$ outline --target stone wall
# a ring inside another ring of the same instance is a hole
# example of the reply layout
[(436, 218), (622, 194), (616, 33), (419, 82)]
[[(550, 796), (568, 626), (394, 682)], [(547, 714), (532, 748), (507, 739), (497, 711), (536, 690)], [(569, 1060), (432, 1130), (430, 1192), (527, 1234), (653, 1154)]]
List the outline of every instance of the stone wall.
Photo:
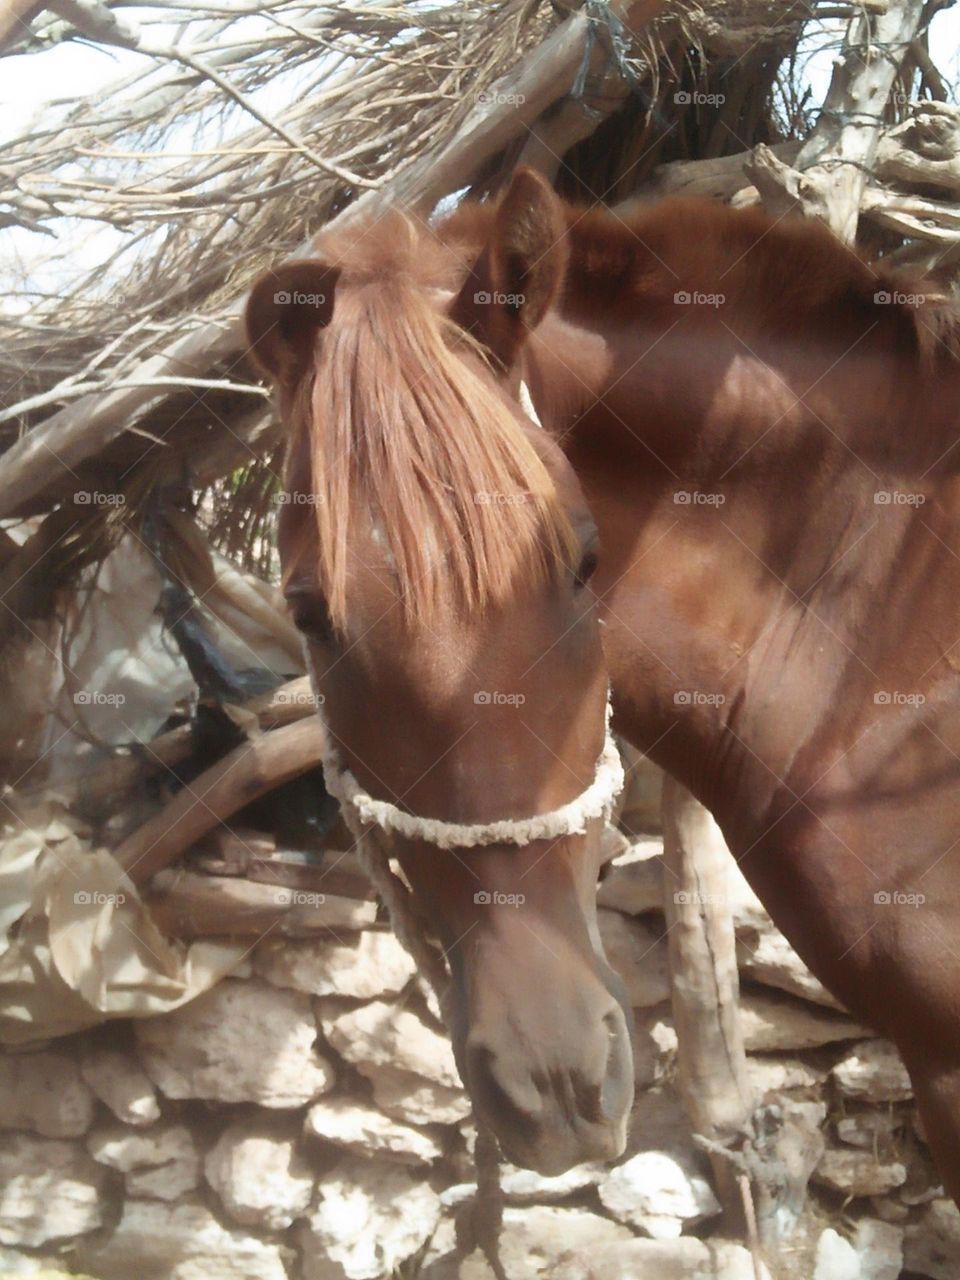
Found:
[[(485, 1280), (492, 1274), (480, 1255), (454, 1261), (454, 1215), (472, 1194), (472, 1125), (448, 1042), (420, 993), (409, 958), (381, 920), (319, 941), (261, 941), (235, 975), (180, 1010), (156, 1019), (114, 1023), (32, 1051), (0, 1055), (0, 1275), (74, 1273), (112, 1280), (370, 1280), (390, 1276)], [(902, 1273), (942, 1280), (960, 1276), (960, 1215), (939, 1189), (912, 1106), (909, 1082), (892, 1048), (852, 1021), (799, 961), (730, 863), (731, 893), (741, 962), (742, 1006), (751, 1075), (783, 1159), (783, 1184), (766, 1209), (797, 1224), (769, 1264), (772, 1280), (895, 1280)], [(718, 1204), (671, 1083), (675, 1046), (663, 919), (659, 837), (612, 835), (615, 855), (599, 893), (601, 930), (611, 961), (623, 974), (635, 1010), (637, 1098), (627, 1155), (616, 1167), (589, 1165), (551, 1179), (506, 1166), (503, 1256), (510, 1279), (607, 1280), (622, 1277), (753, 1279), (749, 1254), (717, 1236)], [(811, 1165), (816, 1165), (803, 1212), (800, 1189)]]

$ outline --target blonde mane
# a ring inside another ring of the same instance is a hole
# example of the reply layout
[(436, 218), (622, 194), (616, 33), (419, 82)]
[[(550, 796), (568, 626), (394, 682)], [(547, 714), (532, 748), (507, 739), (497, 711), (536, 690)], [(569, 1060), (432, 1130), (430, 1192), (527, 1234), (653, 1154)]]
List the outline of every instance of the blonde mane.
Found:
[(342, 631), (346, 617), (352, 531), (360, 508), (379, 524), (391, 554), (406, 617), (426, 620), (447, 604), (472, 614), (507, 600), (520, 589), (573, 564), (575, 539), (550, 475), (498, 387), (479, 347), (437, 308), (429, 295), (451, 263), (439, 244), (397, 214), (351, 244), (322, 244), (322, 258), (341, 267), (333, 318), (316, 342), (312, 377), (305, 381), (297, 416), (309, 442), (319, 541), (319, 578), (333, 625)]

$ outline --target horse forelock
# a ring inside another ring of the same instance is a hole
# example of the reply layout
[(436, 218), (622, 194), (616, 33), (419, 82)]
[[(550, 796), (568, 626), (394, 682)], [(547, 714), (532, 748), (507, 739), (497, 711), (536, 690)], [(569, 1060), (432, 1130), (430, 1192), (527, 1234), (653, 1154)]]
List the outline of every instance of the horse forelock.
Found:
[(471, 616), (567, 569), (574, 560), (574, 535), (550, 474), (497, 384), (482, 350), (442, 312), (431, 290), (451, 285), (463, 271), (437, 243), (399, 214), (368, 234), (321, 252), (342, 268), (332, 320), (316, 341), (311, 374), (304, 384), (298, 406), (299, 429), (307, 433), (319, 546), (319, 583), (334, 627), (345, 630), (350, 582), (361, 524), (376, 526), (385, 540), (406, 619), (426, 621), (448, 606)]

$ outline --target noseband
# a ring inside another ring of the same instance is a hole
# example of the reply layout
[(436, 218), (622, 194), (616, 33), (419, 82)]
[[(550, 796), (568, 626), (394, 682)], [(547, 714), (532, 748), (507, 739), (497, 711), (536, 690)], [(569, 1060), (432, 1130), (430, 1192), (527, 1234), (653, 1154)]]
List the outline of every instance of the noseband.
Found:
[(327, 791), (339, 801), (348, 827), (356, 834), (373, 827), (411, 839), (431, 843), (442, 849), (467, 848), (495, 844), (525, 845), (532, 842), (585, 833), (588, 821), (597, 818), (609, 818), (615, 800), (623, 786), (624, 774), (620, 755), (610, 727), (611, 707), (608, 695), (605, 740), (592, 783), (578, 796), (560, 808), (526, 818), (508, 818), (487, 823), (459, 824), (414, 815), (387, 801), (376, 799), (363, 790), (353, 773), (342, 764), (328, 730), (322, 763)]
[[(606, 710), (604, 743), (591, 784), (574, 799), (557, 809), (522, 819), (509, 818), (486, 823), (458, 824), (411, 814), (391, 802), (374, 798), (362, 788), (354, 775), (341, 761), (330, 732), (326, 729), (322, 763), (326, 789), (339, 803), (348, 827), (356, 837), (373, 828), (414, 840), (431, 843), (442, 849), (467, 848), (496, 844), (526, 845), (536, 840), (549, 840), (585, 833), (588, 821), (598, 818), (608, 819), (625, 780), (622, 761), (611, 730), (612, 709), (608, 690)], [(542, 428), (526, 383), (521, 381), (518, 398), (521, 407), (535, 425)], [(308, 655), (308, 662), (315, 693), (317, 689)]]

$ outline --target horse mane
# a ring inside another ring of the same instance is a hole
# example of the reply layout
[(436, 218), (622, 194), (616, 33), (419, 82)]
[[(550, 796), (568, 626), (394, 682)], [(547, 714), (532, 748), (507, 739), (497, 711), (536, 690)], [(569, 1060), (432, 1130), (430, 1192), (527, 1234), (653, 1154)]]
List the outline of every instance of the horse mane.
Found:
[[(678, 291), (725, 294), (757, 331), (794, 334), (805, 319), (817, 327), (842, 325), (844, 318), (878, 324), (891, 334), (905, 356), (916, 358), (925, 370), (939, 358), (960, 359), (960, 308), (955, 297), (940, 283), (919, 272), (870, 260), (837, 239), (820, 220), (795, 217), (777, 219), (758, 206), (736, 209), (706, 198), (677, 196), (651, 201), (634, 201), (617, 209), (566, 205), (570, 253), (563, 309), (574, 314), (598, 308), (606, 312), (619, 303), (671, 307)], [(438, 229), (445, 242), (475, 251), (484, 243), (493, 213), (491, 205), (466, 204), (446, 219)], [(876, 293), (889, 293), (892, 303), (881, 308), (874, 302)]]
[(464, 270), (408, 217), (395, 212), (372, 226), (318, 242), (318, 251), (325, 261), (341, 268), (333, 317), (314, 345), (312, 377), (304, 380), (294, 417), (307, 434), (319, 539), (319, 578), (332, 624), (342, 632), (346, 621), (351, 529), (360, 506), (379, 523), (392, 557), (406, 619), (425, 621), (449, 603), (471, 614), (505, 601), (523, 585), (545, 579), (574, 564), (575, 537), (549, 472), (496, 383), (482, 349), (430, 301), (429, 289), (451, 285)]

